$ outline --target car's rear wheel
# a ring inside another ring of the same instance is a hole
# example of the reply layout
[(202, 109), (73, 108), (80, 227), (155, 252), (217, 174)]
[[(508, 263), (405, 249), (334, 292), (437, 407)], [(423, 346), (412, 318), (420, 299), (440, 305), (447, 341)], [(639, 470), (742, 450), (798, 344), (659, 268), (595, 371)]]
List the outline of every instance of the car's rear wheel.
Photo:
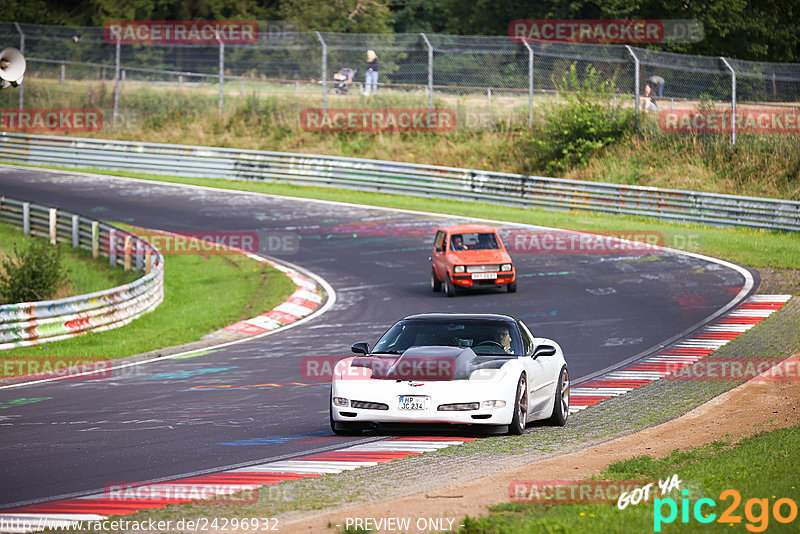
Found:
[(526, 379), (525, 375), (521, 375), (519, 380), (517, 388), (514, 412), (511, 423), (509, 426), (509, 434), (516, 435), (520, 435), (524, 433), (527, 424), (528, 402)]
[(513, 293), (516, 292), (517, 288), (517, 282), (515, 281), (508, 284), (507, 285), (507, 290), (509, 293)]
[(456, 292), (455, 286), (448, 275), (445, 279), (444, 284), (444, 290), (446, 297), (451, 297), (455, 296)]
[(431, 271), (431, 281), (430, 279), (431, 288), (433, 292), (437, 292), (441, 291), (442, 285), (441, 281), (438, 278), (436, 274), (435, 269), (432, 268)]
[(356, 436), (362, 434), (363, 426), (353, 423), (343, 423), (334, 421), (332, 414), (333, 412), (332, 399), (331, 399), (329, 411), (329, 418), (331, 429), (335, 434), (343, 436)]
[(564, 426), (568, 418), (569, 414), (570, 382), (567, 367), (563, 366), (561, 370), (554, 398), (554, 407), (551, 417), (547, 420), (547, 424), (555, 426)]

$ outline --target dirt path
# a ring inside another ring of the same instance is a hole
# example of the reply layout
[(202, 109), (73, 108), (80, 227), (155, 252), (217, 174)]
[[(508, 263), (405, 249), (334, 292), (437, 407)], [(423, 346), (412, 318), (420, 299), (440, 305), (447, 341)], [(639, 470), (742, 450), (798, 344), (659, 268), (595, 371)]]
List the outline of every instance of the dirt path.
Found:
[[(343, 529), (349, 517), (351, 526), (354, 519), (412, 518), (409, 532), (434, 531), (442, 524), (444, 530), (457, 529), (464, 516), (486, 515), (486, 505), (508, 501), (508, 487), (515, 480), (581, 480), (599, 472), (611, 463), (641, 455), (662, 457), (677, 449), (686, 450), (717, 440), (735, 441), (761, 431), (793, 426), (800, 423), (800, 382), (795, 371), (793, 381), (764, 381), (752, 380), (711, 400), (679, 418), (654, 427), (570, 454), (536, 462), (511, 470), (482, 477), (461, 485), (444, 487), (438, 490), (397, 499), (333, 511), (329, 510), (307, 519), (281, 523), (281, 530), (285, 532), (330, 532), (329, 523)], [(415, 522), (419, 519), (444, 519), (443, 523), (430, 523), (426, 529), (415, 529)], [(785, 361), (790, 365), (800, 366), (800, 354)]]

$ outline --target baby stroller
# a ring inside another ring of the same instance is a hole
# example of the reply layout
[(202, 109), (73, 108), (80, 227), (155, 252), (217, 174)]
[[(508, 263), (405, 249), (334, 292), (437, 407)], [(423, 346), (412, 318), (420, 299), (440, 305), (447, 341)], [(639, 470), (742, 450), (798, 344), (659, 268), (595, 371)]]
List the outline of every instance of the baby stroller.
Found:
[(346, 94), (348, 91), (352, 83), (357, 70), (355, 69), (345, 67), (341, 69), (333, 75), (334, 83), (333, 87), (337, 94)]

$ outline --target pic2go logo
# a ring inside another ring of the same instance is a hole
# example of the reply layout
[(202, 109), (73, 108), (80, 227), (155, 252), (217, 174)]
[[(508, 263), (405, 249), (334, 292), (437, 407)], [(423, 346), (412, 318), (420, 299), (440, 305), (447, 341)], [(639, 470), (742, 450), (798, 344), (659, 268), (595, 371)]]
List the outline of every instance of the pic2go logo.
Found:
[[(732, 489), (725, 490), (718, 495), (721, 502), (731, 499), (731, 503), (717, 519), (717, 515), (709, 511), (718, 505), (713, 499), (705, 498), (697, 499), (692, 507), (688, 498), (689, 490), (683, 489), (680, 508), (681, 522), (685, 524), (690, 522), (690, 510), (695, 521), (699, 523), (706, 524), (716, 521), (720, 523), (738, 524), (742, 522), (742, 516), (735, 514), (742, 500), (740, 493)], [(775, 500), (770, 510), (770, 501), (766, 498), (751, 498), (744, 504), (744, 515), (747, 520), (746, 529), (751, 532), (762, 532), (766, 530), (769, 524), (770, 511), (775, 521), (783, 524), (792, 523), (798, 516), (798, 506), (792, 499), (782, 498)], [(671, 524), (677, 519), (679, 507), (675, 500), (669, 497), (654, 499), (654, 532), (661, 532), (663, 524)]]

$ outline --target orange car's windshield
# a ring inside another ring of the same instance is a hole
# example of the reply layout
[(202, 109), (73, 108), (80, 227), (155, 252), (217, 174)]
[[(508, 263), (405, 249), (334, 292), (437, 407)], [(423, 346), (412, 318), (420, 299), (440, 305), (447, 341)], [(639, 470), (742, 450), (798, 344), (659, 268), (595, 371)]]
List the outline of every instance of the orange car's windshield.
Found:
[(489, 232), (479, 233), (469, 233), (453, 234), (451, 238), (451, 248), (453, 251), (466, 250), (485, 250), (500, 249), (496, 234)]

